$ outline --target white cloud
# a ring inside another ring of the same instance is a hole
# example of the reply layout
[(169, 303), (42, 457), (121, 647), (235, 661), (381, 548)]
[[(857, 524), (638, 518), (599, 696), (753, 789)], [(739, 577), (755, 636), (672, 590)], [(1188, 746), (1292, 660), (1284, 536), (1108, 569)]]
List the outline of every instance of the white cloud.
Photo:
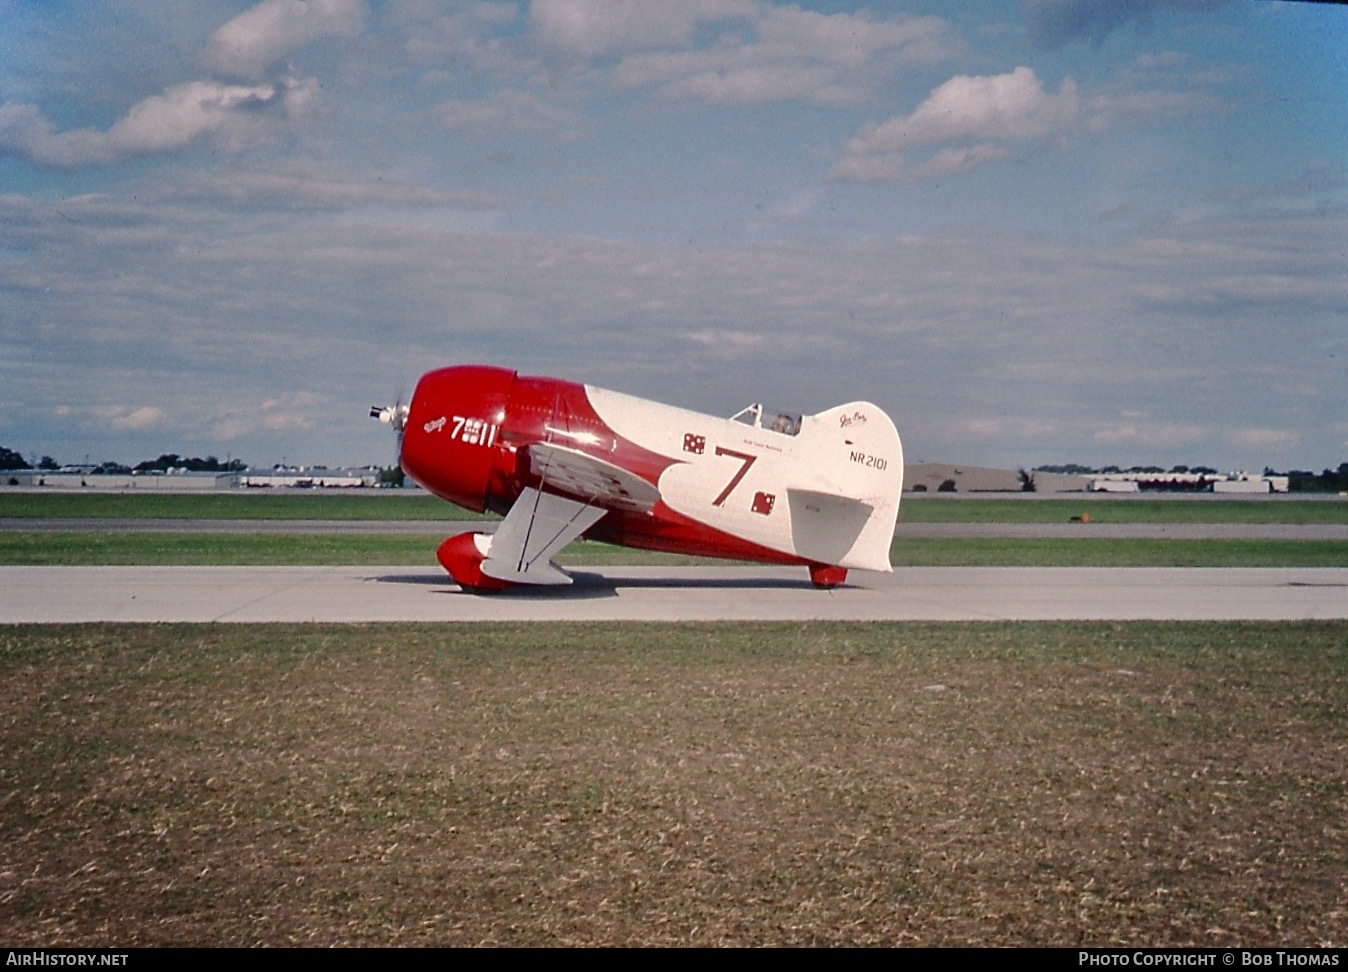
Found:
[(334, 37), (349, 38), (359, 35), (364, 27), (366, 9), (363, 0), (265, 0), (224, 24), (211, 35), (206, 54), (208, 65), (225, 75), (256, 79), (265, 78), (271, 70), (292, 53), (316, 41)]
[(195, 169), (185, 167), (179, 171), (158, 175), (153, 186), (145, 189), (143, 198), (199, 204), (214, 199), (237, 211), (242, 208), (294, 211), (338, 211), (367, 206), (408, 207), (444, 207), (472, 210), (501, 209), (508, 204), (503, 197), (482, 193), (441, 190), (409, 183), (390, 176), (360, 177), (315, 164), (290, 164), (264, 167)]
[(948, 57), (952, 48), (945, 35), (945, 22), (934, 17), (876, 21), (858, 13), (814, 13), (795, 8), (760, 8), (757, 17), (744, 28), (755, 38), (747, 40), (732, 30), (708, 46), (630, 54), (617, 65), (612, 81), (620, 88), (654, 88), (662, 97), (725, 104), (761, 104), (772, 101), (805, 101), (829, 105), (855, 104), (867, 97), (880, 77), (887, 77), (898, 63), (925, 63)]
[(463, 6), (446, 6), (414, 1), (391, 5), (381, 11), (381, 27), (392, 28), (401, 60), (409, 60), (415, 64), (433, 66), (422, 80), (451, 80), (458, 74), (475, 72), (481, 75), (512, 76), (528, 72), (534, 66), (532, 57), (514, 42), (514, 30), (522, 15), (515, 3), (489, 3), (484, 0)]
[(714, 349), (720, 353), (734, 354), (756, 350), (762, 346), (765, 340), (764, 335), (744, 331), (713, 328), (708, 328), (693, 332), (688, 332), (681, 335), (684, 339), (699, 345)]
[(589, 128), (590, 124), (583, 114), (545, 101), (530, 92), (516, 89), (499, 89), (483, 99), (470, 101), (453, 99), (443, 102), (434, 109), (434, 115), (438, 123), (447, 130), (462, 129), (486, 133), (496, 133), (501, 131), (578, 133)]
[(96, 414), (109, 419), (113, 428), (120, 431), (140, 431), (161, 425), (167, 421), (167, 412), (156, 406), (142, 406), (137, 408), (119, 407), (109, 410), (97, 409)]
[(1141, 54), (1135, 60), (1135, 65), (1140, 69), (1146, 71), (1166, 70), (1179, 67), (1188, 62), (1188, 56), (1183, 52), (1171, 50), (1153, 54)]
[[(991, 143), (1039, 139), (1068, 133), (1076, 127), (1081, 108), (1076, 85), (1070, 78), (1064, 80), (1057, 94), (1047, 93), (1033, 69), (1022, 66), (1007, 74), (986, 77), (956, 76), (938, 87), (909, 115), (896, 117), (878, 125), (869, 126), (848, 143), (846, 157), (834, 166), (830, 178), (867, 181), (911, 179), (965, 170), (1008, 156), (1008, 150)], [(962, 149), (947, 149), (927, 163), (914, 168), (906, 153), (949, 142), (972, 142), (979, 143)]]
[(277, 77), (275, 69), (284, 58), (310, 43), (329, 37), (353, 37), (362, 31), (366, 14), (364, 0), (264, 0), (214, 31), (204, 57), (214, 72), (255, 83), (227, 83), (211, 79), (194, 80), (173, 85), (136, 103), (106, 131), (90, 128), (61, 132), (35, 104), (7, 103), (0, 107), (0, 153), (15, 154), (39, 165), (71, 168), (112, 163), (143, 155), (176, 152), (203, 145), (225, 153), (235, 153), (273, 140), (286, 124), (307, 112), (317, 95), (318, 83), (314, 78)]
[(749, 0), (681, 0), (671, 3), (646, 0), (534, 0), (529, 17), (534, 30), (545, 44), (581, 57), (592, 57), (616, 51), (640, 50), (683, 45), (689, 41), (699, 25), (713, 21), (754, 16), (757, 5)]
[(1134, 90), (1105, 92), (1091, 98), (1086, 124), (1091, 133), (1099, 134), (1140, 125), (1170, 122), (1191, 118), (1214, 119), (1225, 112), (1225, 106), (1219, 98), (1209, 92), (1195, 91)]
[(953, 50), (945, 21), (935, 17), (906, 17), (894, 20), (875, 20), (865, 13), (824, 14), (793, 7), (775, 7), (766, 10), (758, 24), (759, 41), (764, 47), (785, 56), (794, 51), (806, 57), (854, 69), (864, 68), (881, 55), (897, 53), (905, 64), (933, 63), (950, 57)]
[(958, 425), (969, 434), (982, 438), (1012, 441), (1031, 439), (1046, 439), (1060, 433), (1059, 427), (1053, 422), (1024, 417), (1008, 416), (976, 416), (958, 421)]
[[(1056, 94), (1048, 92), (1032, 69), (1023, 65), (1006, 74), (991, 76), (956, 76), (938, 87), (911, 113), (867, 126), (847, 143), (844, 156), (832, 167), (828, 177), (835, 180), (909, 182), (961, 172), (1020, 155), (1013, 146), (1048, 143), (1058, 145), (1085, 134), (1101, 135), (1133, 127), (1169, 123), (1187, 119), (1213, 119), (1227, 107), (1213, 91), (1197, 88), (1179, 91), (1135, 88), (1135, 81), (1124, 77), (1091, 96), (1082, 95), (1073, 79), (1065, 78)], [(913, 158), (923, 150), (933, 150), (931, 156)]]
[(1234, 430), (1228, 433), (1228, 438), (1241, 448), (1249, 451), (1264, 452), (1293, 448), (1300, 444), (1300, 437), (1298, 433), (1290, 429), (1246, 428)]
[(1197, 424), (1156, 422), (1147, 424), (1127, 422), (1106, 425), (1097, 429), (1093, 436), (1096, 442), (1113, 445), (1140, 445), (1154, 450), (1196, 445), (1211, 439), (1211, 430)]
[(929, 63), (949, 57), (954, 49), (945, 22), (932, 16), (877, 20), (865, 13), (827, 14), (740, 0), (703, 0), (699, 3), (651, 4), (589, 0), (550, 0), (533, 5), (532, 23), (538, 37), (547, 45), (581, 57), (617, 56), (612, 82), (621, 89), (654, 88), (663, 98), (740, 105), (796, 100), (829, 105), (856, 104), (899, 64)]
[(921, 163), (909, 167), (910, 177), (916, 180), (928, 178), (939, 178), (972, 170), (986, 164), (1004, 160), (1012, 154), (1005, 146), (985, 143), (966, 147), (941, 149)]
[(55, 414), (62, 419), (75, 419), (87, 428), (127, 432), (144, 431), (166, 425), (168, 414), (158, 406), (107, 405), (90, 407), (62, 405), (55, 408)]
[[(824, 66), (781, 63), (728, 63), (724, 66), (660, 72), (668, 77), (660, 86), (660, 94), (669, 99), (698, 101), (714, 104), (752, 105), (787, 100), (796, 100), (829, 105), (841, 105), (855, 102), (859, 96), (854, 87), (839, 82), (837, 72)], [(619, 70), (618, 78), (624, 83), (632, 83), (635, 72)], [(694, 56), (688, 59), (670, 58), (665, 60), (710, 60)]]
[[(1050, 461), (1193, 463), (1256, 467), (1329, 463), (1344, 434), (1341, 370), (1334, 362), (1348, 290), (1330, 241), (1343, 240), (1344, 214), (1241, 226), (1228, 221), (1173, 229), (1163, 238), (1121, 244), (1055, 243), (1020, 234), (967, 233), (867, 243), (807, 242), (735, 247), (661, 245), (595, 238), (427, 231), (394, 222), (335, 221), (323, 211), (284, 220), (238, 212), (228, 223), (214, 215), (214, 195), (193, 209), (187, 193), (137, 209), (124, 197), (92, 197), (54, 205), (0, 196), (0, 225), (29, 257), (0, 262), (0, 280), (15, 320), (5, 382), (26, 409), (60, 405), (63, 386), (97, 387), (127, 408), (96, 423), (58, 422), (63, 437), (33, 438), (32, 452), (107, 455), (111, 420), (130, 421), (147, 386), (170, 415), (156, 449), (180, 452), (214, 440), (253, 460), (305, 453), (313, 462), (385, 459), (389, 446), (363, 407), (391, 399), (431, 364), (479, 360), (587, 381), (706, 411), (729, 414), (748, 401), (767, 397), (811, 411), (855, 396), (885, 404), (916, 455), (990, 465)], [(1251, 272), (1322, 279), (1321, 293), (1281, 296), (1276, 328), (1265, 305), (1236, 300), (1211, 312), (1186, 304)], [(1240, 430), (1297, 429), (1297, 444), (1242, 439)], [(1137, 288), (1140, 280), (1164, 282), (1173, 295), (1163, 302)], [(1284, 379), (1299, 381), (1302, 391), (1283, 391)], [(130, 226), (142, 242), (124, 244)]]
[(314, 81), (302, 81), (250, 86), (223, 84), (211, 81), (196, 81), (177, 85), (137, 103), (106, 132), (88, 128), (59, 133), (35, 105), (0, 105), (0, 151), (18, 155), (40, 165), (75, 167), (104, 164), (146, 154), (176, 152), (205, 142), (224, 152), (237, 152), (273, 138), (281, 121), (303, 114), (314, 93)]
[(869, 142), (882, 150), (904, 150), (911, 147), (936, 144), (953, 139), (1017, 139), (1038, 138), (1066, 129), (1075, 121), (1079, 108), (1075, 84), (1069, 79), (1064, 81), (1057, 96), (1048, 94), (1033, 69), (1019, 66), (1009, 74), (987, 77), (957, 76), (939, 87), (906, 119), (886, 123), (873, 132)]
[(261, 431), (272, 432), (307, 431), (314, 428), (316, 414), (324, 403), (320, 396), (311, 392), (296, 392), (265, 400), (261, 403), (227, 408), (219, 414), (210, 431), (215, 440), (230, 442)]

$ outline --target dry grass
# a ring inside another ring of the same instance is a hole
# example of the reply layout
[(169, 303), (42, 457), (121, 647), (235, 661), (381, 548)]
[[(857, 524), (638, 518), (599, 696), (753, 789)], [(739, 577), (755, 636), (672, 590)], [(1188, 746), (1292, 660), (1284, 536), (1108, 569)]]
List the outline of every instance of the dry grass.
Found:
[(1146, 624), (419, 626), (136, 626), (0, 628), (0, 941), (33, 945), (278, 944), (1345, 944), (1348, 940), (1348, 624)]

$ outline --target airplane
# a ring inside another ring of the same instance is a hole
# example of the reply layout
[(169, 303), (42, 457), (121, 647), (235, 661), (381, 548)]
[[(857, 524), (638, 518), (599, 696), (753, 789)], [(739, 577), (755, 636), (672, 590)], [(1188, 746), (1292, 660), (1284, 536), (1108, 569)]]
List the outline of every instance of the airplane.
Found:
[(565, 585), (573, 579), (550, 559), (571, 541), (582, 538), (643, 549), (779, 564), (803, 565), (815, 587), (827, 590), (845, 582), (849, 568), (887, 572), (903, 477), (902, 447), (896, 428), (884, 411), (868, 402), (851, 402), (811, 416), (752, 405), (725, 419), (558, 378), (526, 376), (502, 367), (463, 364), (424, 373), (408, 403), (370, 409), (370, 414), (400, 433), (400, 465), (409, 477), (434, 495), (471, 511), (493, 511), (505, 517), (494, 532), (468, 532), (449, 537), (439, 546), (436, 558), (465, 592), (485, 593), (523, 585)]

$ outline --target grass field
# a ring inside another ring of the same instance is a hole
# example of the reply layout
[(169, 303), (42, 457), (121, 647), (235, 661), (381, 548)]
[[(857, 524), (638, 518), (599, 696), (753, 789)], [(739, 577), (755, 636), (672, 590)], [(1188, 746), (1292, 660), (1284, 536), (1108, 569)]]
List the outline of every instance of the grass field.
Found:
[(896, 945), (1345, 945), (1348, 933), (1348, 624), (1131, 624), (763, 625), (109, 626), (0, 628), (0, 939), (8, 945)]
[[(0, 518), (31, 517), (79, 518), (96, 517), (196, 519), (464, 520), (475, 516), (428, 495), (401, 495), (397, 491), (260, 493), (250, 492), (195, 494), (111, 494), (40, 492), (0, 492)], [(1265, 524), (1348, 523), (1348, 499), (1313, 499), (1283, 496), (1260, 499), (1150, 499), (1081, 497), (1062, 499), (904, 497), (900, 517), (905, 522), (1068, 522), (1084, 513), (1095, 523), (1238, 523)]]
[[(0, 565), (195, 564), (283, 565), (336, 564), (410, 565), (433, 564), (436, 539), (393, 534), (273, 535), (104, 531), (22, 531), (0, 531)], [(1155, 566), (1348, 567), (1348, 543), (1335, 540), (1249, 540), (1083, 539), (913, 538), (895, 542), (890, 559), (897, 566)], [(468, 514), (432, 497), (379, 493), (110, 494), (0, 493), (0, 518), (25, 517), (312, 520), (398, 520), (463, 518)], [(1085, 514), (1094, 523), (1204, 523), (1295, 524), (1348, 522), (1348, 501), (1303, 501), (1281, 497), (1261, 500), (1107, 499), (1034, 500), (906, 497), (901, 510), (905, 522), (1068, 522)], [(570, 565), (635, 564), (672, 565), (712, 562), (703, 558), (647, 553), (590, 542), (570, 546), (558, 560)]]
[[(195, 534), (185, 533), (0, 531), (0, 565), (183, 565), (210, 564), (247, 565), (434, 565), (438, 539), (431, 536), (340, 534)], [(1339, 567), (1348, 566), (1348, 542), (1337, 540), (1250, 540), (1098, 539), (914, 538), (895, 541), (891, 549), (891, 563), (902, 566)], [(646, 552), (589, 541), (571, 544), (557, 559), (563, 565), (675, 565), (719, 563), (707, 558)]]
[(310, 490), (285, 492), (229, 492), (193, 494), (58, 492), (0, 492), (0, 518), (32, 517), (81, 518), (317, 520), (463, 520), (484, 518), (424, 493), (406, 494), (388, 490), (324, 492)]
[(1142, 523), (1337, 524), (1348, 523), (1348, 502), (1339, 498), (1328, 499), (1279, 496), (1255, 500), (1206, 497), (1173, 497), (1166, 499), (1084, 496), (1064, 499), (966, 498), (903, 497), (899, 517), (904, 523), (1062, 523), (1086, 515), (1092, 523)]
[[(7, 945), (610, 945), (908, 944), (1339, 945), (1348, 939), (1348, 622), (1285, 624), (945, 624), (178, 626), (0, 626), (0, 937)], [(0, 564), (433, 564), (435, 536), (0, 531)], [(892, 550), (897, 565), (1348, 566), (1348, 544), (1335, 540), (903, 539)], [(127, 497), (0, 494), (0, 516), (319, 519), (457, 519), (460, 512), (431, 498), (345, 495)], [(1057, 522), (1088, 512), (1093, 522), (1344, 522), (1342, 502), (1031, 501), (918, 499), (904, 502), (904, 519), (929, 522)], [(582, 542), (558, 559), (571, 565), (698, 562)]]

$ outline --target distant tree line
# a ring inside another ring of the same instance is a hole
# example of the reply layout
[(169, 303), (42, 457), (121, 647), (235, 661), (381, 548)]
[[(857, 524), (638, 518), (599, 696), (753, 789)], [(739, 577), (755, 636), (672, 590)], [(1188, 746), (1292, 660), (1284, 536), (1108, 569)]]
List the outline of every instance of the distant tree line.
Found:
[(4, 447), (0, 447), (0, 471), (22, 470), (32, 468), (28, 462), (24, 460), (21, 454)]
[[(104, 462), (86, 470), (93, 474), (129, 474), (133, 472), (166, 472), (171, 469), (185, 469), (192, 472), (243, 472), (249, 468), (247, 463), (237, 458), (223, 462), (213, 456), (184, 458), (176, 454), (162, 454), (157, 459), (143, 461), (134, 466), (129, 466), (115, 462)], [(0, 471), (26, 470), (34, 468), (20, 453), (5, 447), (0, 447)], [(36, 464), (37, 469), (43, 471), (56, 471), (62, 467), (50, 456), (44, 455)]]
[(1035, 467), (1034, 471), (1059, 474), (1082, 476), (1116, 474), (1158, 474), (1171, 473), (1205, 475), (1215, 475), (1219, 471), (1207, 466), (1197, 466), (1177, 465), (1168, 470), (1158, 466), (1136, 466), (1123, 468), (1113, 465), (1098, 468), (1072, 463), (1055, 465), (1043, 465)]
[(242, 472), (248, 469), (248, 465), (240, 459), (234, 459), (224, 463), (213, 456), (209, 456), (204, 459), (197, 457), (183, 458), (176, 454), (163, 454), (156, 459), (142, 462), (132, 468), (137, 472), (166, 472), (170, 469), (185, 469), (191, 472)]
[[(1289, 478), (1289, 492), (1328, 493), (1348, 492), (1348, 462), (1340, 464), (1336, 470), (1325, 469), (1318, 475), (1309, 471), (1293, 470), (1286, 474)], [(1280, 475), (1266, 470), (1266, 475)]]

